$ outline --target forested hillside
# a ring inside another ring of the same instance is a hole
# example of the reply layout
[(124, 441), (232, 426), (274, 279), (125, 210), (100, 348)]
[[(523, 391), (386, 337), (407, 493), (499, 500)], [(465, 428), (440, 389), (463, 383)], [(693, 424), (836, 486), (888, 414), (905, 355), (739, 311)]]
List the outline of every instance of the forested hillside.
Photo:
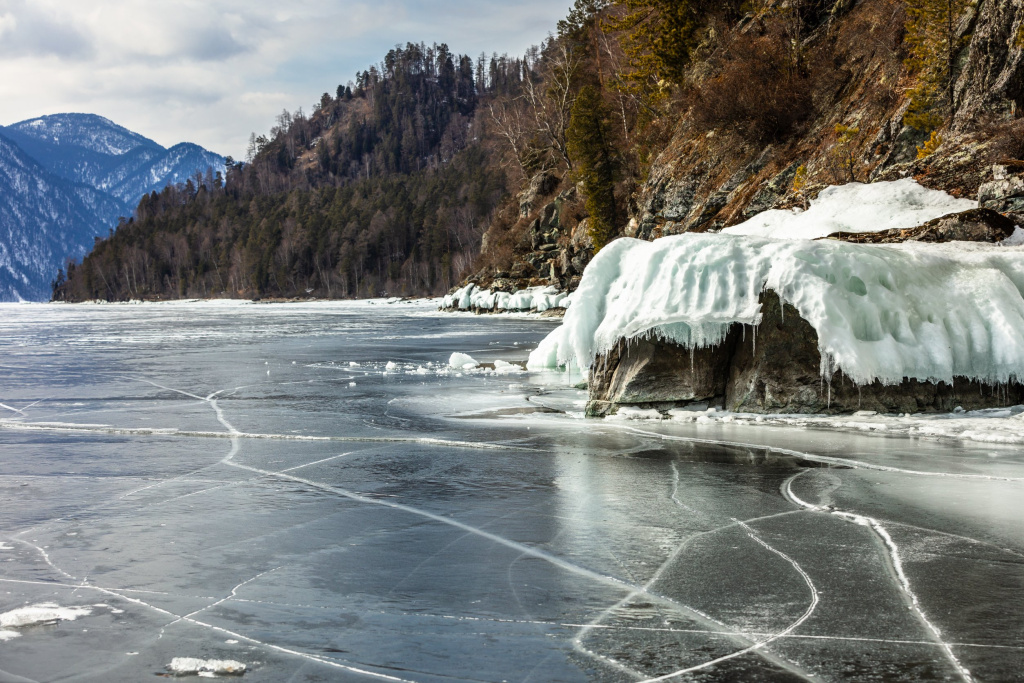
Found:
[(501, 87), (504, 61), (494, 58), (488, 79), (478, 79), (471, 58), (452, 54), (446, 46), (409, 45), (390, 51), (382, 63), (357, 75), (355, 82), (324, 95), (311, 114), (282, 112), (269, 136), (252, 136), (246, 162), (229, 161), (225, 177), (198, 177), (144, 198), (131, 218), (56, 284), (55, 297), (72, 300), (145, 298), (302, 296), (351, 297), (439, 292), (449, 289), (474, 260), (488, 219), (507, 193), (506, 180), (477, 112), (479, 97)]
[(247, 161), (230, 165), (225, 179), (201, 179), (143, 200), (133, 221), (121, 226), (55, 288), (55, 297), (73, 300), (214, 296), (295, 296), (344, 297), (442, 293), (464, 279), (501, 291), (548, 283), (572, 290), (593, 253), (620, 234), (650, 239), (686, 231), (716, 231), (765, 210), (806, 204), (825, 186), (912, 176), (925, 185), (973, 198), (992, 175), (992, 164), (1024, 158), (1024, 3), (1014, 0), (579, 0), (549, 38), (520, 58), (455, 56), (444, 46), (407, 45), (320, 101), (310, 115), (283, 113), (268, 136), (253, 136)]

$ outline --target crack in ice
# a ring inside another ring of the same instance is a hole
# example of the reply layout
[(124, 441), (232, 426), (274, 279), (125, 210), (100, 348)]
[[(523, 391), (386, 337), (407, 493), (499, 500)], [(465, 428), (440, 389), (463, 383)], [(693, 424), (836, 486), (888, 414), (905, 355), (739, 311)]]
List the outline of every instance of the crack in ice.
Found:
[(899, 548), (886, 529), (876, 518), (814, 505), (797, 497), (792, 490), (792, 483), (801, 473), (786, 480), (782, 488), (783, 494), (795, 504), (810, 511), (827, 513), (854, 524), (868, 528), (882, 543), (886, 550), (886, 556), (895, 574), (898, 587), (917, 618), (926, 628), (943, 651), (947, 659), (965, 683), (973, 683), (974, 679), (971, 673), (957, 658), (950, 644), (943, 640), (941, 631), (926, 615), (917, 595), (913, 590), (904, 570)]

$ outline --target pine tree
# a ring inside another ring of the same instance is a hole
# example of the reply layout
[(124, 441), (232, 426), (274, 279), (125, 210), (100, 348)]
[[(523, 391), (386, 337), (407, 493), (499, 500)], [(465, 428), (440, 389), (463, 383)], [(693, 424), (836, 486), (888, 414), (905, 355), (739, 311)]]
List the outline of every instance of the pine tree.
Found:
[(904, 120), (907, 125), (925, 131), (935, 130), (953, 115), (955, 109), (954, 92), (954, 75), (957, 56), (962, 46), (962, 38), (958, 36), (958, 24), (971, 0), (907, 0), (907, 41), (911, 54), (907, 61), (908, 68), (918, 76), (918, 85), (910, 91), (911, 103)]
[(615, 163), (610, 141), (604, 106), (599, 93), (593, 86), (586, 86), (579, 93), (574, 104), (568, 132), (568, 148), (574, 164), (573, 173), (577, 181), (582, 184), (590, 223), (589, 231), (596, 253), (615, 236), (618, 210), (614, 189), (615, 177)]

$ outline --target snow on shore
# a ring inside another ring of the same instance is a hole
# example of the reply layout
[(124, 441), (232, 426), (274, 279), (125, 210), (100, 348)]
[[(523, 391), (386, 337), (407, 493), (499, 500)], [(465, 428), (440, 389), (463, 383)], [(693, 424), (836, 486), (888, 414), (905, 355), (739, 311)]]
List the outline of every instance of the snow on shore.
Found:
[(457, 308), (461, 310), (481, 309), (486, 310), (524, 311), (542, 312), (554, 308), (569, 306), (569, 295), (552, 286), (528, 288), (512, 294), (479, 289), (474, 283), (460, 289), (453, 294), (445, 296), (442, 304), (444, 308)]
[(978, 208), (977, 201), (955, 198), (944, 192), (925, 188), (912, 179), (868, 184), (856, 183), (826, 188), (810, 205), (808, 210), (772, 210), (761, 213), (740, 225), (724, 229), (723, 234), (750, 235), (788, 239), (815, 239), (839, 232), (850, 233), (879, 232), (891, 229), (905, 229), (917, 226), (942, 216)]
[[(897, 384), (905, 378), (950, 383), (955, 375), (998, 384), (1024, 376), (1024, 248), (972, 243), (870, 245), (725, 234), (683, 234), (648, 242), (625, 238), (610, 243), (590, 263), (562, 325), (548, 336), (530, 358), (529, 368), (538, 369), (574, 364), (583, 372), (620, 340), (656, 336), (690, 348), (712, 346), (723, 340), (732, 324), (757, 325), (761, 319), (760, 294), (770, 289), (796, 308), (818, 333), (823, 372), (840, 369), (855, 382)], [(863, 206), (849, 208), (865, 226), (868, 206), (875, 207), (877, 228), (892, 227), (910, 215), (918, 216), (919, 205), (906, 205), (889, 182), (856, 189)], [(794, 224), (802, 222), (809, 212), (789, 217)], [(879, 185), (874, 203), (869, 191)]]

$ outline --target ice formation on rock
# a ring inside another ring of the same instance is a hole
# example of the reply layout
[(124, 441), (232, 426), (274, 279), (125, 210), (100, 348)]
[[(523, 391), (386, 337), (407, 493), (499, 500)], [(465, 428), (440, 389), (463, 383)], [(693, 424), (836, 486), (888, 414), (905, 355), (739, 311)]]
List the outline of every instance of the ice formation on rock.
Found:
[(552, 308), (567, 307), (569, 302), (569, 295), (559, 291), (555, 286), (535, 287), (518, 291), (512, 294), (479, 289), (474, 283), (460, 289), (453, 294), (445, 296), (442, 304), (443, 308), (455, 308), (463, 310), (481, 309), (485, 310), (532, 311), (542, 312)]
[(905, 378), (949, 383), (955, 375), (997, 384), (1024, 377), (1024, 248), (971, 243), (859, 245), (833, 241), (787, 240), (735, 235), (685, 234), (648, 242), (631, 239), (615, 240), (601, 251), (587, 269), (563, 323), (531, 355), (529, 367), (535, 370), (573, 363), (583, 372), (620, 340), (654, 336), (694, 349), (720, 344), (733, 324), (757, 325), (761, 318), (760, 294), (768, 289), (796, 308), (817, 332), (824, 375), (840, 370), (858, 384), (898, 384)]

